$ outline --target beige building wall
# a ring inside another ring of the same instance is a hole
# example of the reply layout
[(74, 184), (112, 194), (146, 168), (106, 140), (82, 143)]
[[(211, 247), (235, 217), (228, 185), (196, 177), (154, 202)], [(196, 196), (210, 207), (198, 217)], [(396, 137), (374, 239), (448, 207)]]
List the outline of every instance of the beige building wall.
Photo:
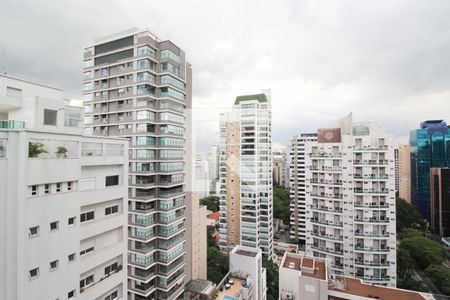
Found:
[(192, 209), (192, 253), (191, 257), (192, 265), (192, 279), (207, 279), (207, 210), (206, 206), (198, 206)]
[(399, 197), (406, 200), (409, 203), (411, 203), (411, 174), (410, 153), (410, 149), (409, 145), (399, 145), (398, 150), (399, 148)]
[(227, 145), (226, 148), (226, 159), (228, 167), (226, 171), (227, 203), (227, 235), (228, 249), (231, 249), (240, 244), (240, 176), (239, 178), (240, 170), (240, 161), (239, 156), (240, 150), (239, 146), (240, 128), (239, 122), (227, 123), (226, 130)]

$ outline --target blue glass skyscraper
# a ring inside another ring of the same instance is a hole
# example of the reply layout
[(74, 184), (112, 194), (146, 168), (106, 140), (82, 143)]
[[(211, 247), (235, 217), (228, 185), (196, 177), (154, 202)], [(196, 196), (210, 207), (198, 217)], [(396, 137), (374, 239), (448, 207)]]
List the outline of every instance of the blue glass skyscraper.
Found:
[(414, 130), (410, 132), (411, 166), (411, 187), (412, 205), (418, 209), (424, 218), (430, 220), (430, 171), (430, 167), (450, 167), (450, 130), (445, 121), (441, 120), (428, 120), (420, 123), (420, 129)]

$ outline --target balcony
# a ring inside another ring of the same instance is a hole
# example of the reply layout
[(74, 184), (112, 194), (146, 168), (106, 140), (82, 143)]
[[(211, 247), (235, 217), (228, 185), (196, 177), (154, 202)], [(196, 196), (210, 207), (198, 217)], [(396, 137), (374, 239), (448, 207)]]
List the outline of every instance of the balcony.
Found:
[(327, 234), (323, 232), (324, 233), (315, 232), (311, 232), (311, 235), (316, 237), (321, 238), (337, 241), (343, 241), (343, 236), (338, 236)]
[(340, 158), (342, 157), (342, 153), (309, 153), (309, 156), (312, 158)]
[(391, 280), (389, 276), (375, 277), (369, 276), (371, 277), (366, 277), (362, 274), (358, 274), (358, 272), (355, 276), (355, 277), (367, 282), (387, 282)]
[(0, 129), (21, 129), (25, 128), (25, 122), (21, 121), (9, 120), (0, 120)]
[(316, 210), (330, 212), (342, 213), (343, 209), (344, 208), (336, 207), (331, 207), (315, 205), (311, 205), (311, 209), (314, 210)]
[(355, 231), (355, 236), (370, 237), (378, 238), (383, 237), (389, 238), (389, 233), (383, 232), (361, 232), (358, 230)]
[(356, 165), (388, 165), (388, 160), (353, 160), (353, 164)]
[(313, 223), (325, 225), (329, 226), (338, 227), (343, 227), (343, 222), (336, 221), (336, 222), (325, 220), (319, 220), (315, 218), (312, 218), (311, 221)]
[(356, 187), (358, 188), (354, 188), (354, 193), (357, 194), (387, 194), (389, 193), (389, 189), (384, 188), (380, 188), (376, 189), (375, 188), (367, 189), (360, 188)]
[(388, 247), (365, 247), (361, 245), (356, 245), (355, 247), (355, 251), (362, 252), (389, 252), (390, 250), (390, 248)]
[(387, 218), (382, 218), (384, 217), (379, 218), (375, 217), (367, 218), (356, 217), (354, 220), (355, 223), (389, 223), (389, 219)]
[(336, 249), (324, 247), (319, 246), (315, 245), (312, 245), (311, 247), (312, 249), (336, 255), (343, 255), (343, 250), (341, 249)]
[(343, 199), (343, 194), (338, 193), (332, 194), (328, 194), (315, 192), (311, 192), (310, 195), (315, 198), (333, 199)]
[(310, 182), (311, 183), (315, 185), (342, 185), (342, 180), (337, 180), (335, 181), (331, 180), (327, 180), (319, 179), (321, 180), (315, 179), (311, 179)]
[(371, 203), (355, 202), (354, 205), (355, 208), (373, 208), (377, 209), (382, 208), (389, 208), (389, 204), (383, 202), (381, 203)]
[(385, 261), (371, 261), (355, 260), (355, 265), (360, 266), (378, 267), (389, 267), (390, 265), (390, 263)]
[(385, 174), (354, 174), (353, 177), (356, 181), (362, 180), (360, 181), (373, 180), (385, 180), (389, 179), (389, 176)]
[(382, 145), (380, 146), (354, 146), (353, 149), (354, 152), (374, 151), (386, 151), (388, 150), (388, 146), (386, 145)]
[(338, 166), (310, 166), (310, 170), (314, 171), (323, 172), (342, 172), (342, 167)]

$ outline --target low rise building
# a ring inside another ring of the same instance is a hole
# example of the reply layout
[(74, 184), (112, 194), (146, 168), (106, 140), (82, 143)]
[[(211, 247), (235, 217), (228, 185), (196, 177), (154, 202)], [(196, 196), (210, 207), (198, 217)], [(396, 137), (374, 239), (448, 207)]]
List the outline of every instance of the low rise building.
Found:
[(406, 290), (363, 283), (362, 280), (350, 277), (331, 274), (330, 270), (330, 264), (328, 259), (312, 257), (286, 252), (279, 270), (279, 300), (354, 300), (390, 299), (401, 300), (430, 300), (434, 298), (429, 294)]

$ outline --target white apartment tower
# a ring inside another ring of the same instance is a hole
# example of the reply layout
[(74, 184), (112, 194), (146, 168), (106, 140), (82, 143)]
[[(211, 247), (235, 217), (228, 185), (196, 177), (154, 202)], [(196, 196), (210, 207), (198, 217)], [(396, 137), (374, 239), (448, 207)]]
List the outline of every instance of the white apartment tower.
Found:
[(330, 128), (318, 130), (317, 142), (307, 142), (306, 147), (306, 205), (307, 209), (306, 220), (306, 254), (330, 259), (332, 273), (359, 278), (366, 282), (380, 285), (395, 286), (396, 282), (396, 233), (395, 210), (395, 175), (394, 150), (390, 136), (380, 127), (372, 123), (352, 123), (352, 114), (340, 120)]
[(306, 224), (305, 220), (306, 210), (306, 179), (305, 175), (306, 169), (305, 165), (306, 155), (305, 148), (307, 142), (317, 142), (317, 133), (304, 133), (293, 137), (291, 142), (289, 156), (290, 204), (290, 239), (298, 243), (303, 248), (305, 244), (306, 236)]
[(271, 152), (271, 105), (270, 92), (258, 94), (241, 96), (237, 97), (231, 112), (221, 115), (219, 149), (220, 215), (220, 246), (223, 252), (229, 251), (237, 245), (262, 249), (264, 257), (272, 257), (273, 231), (272, 159)]
[(185, 60), (185, 52), (171, 41), (161, 40), (146, 30), (132, 29), (96, 40), (94, 44), (85, 48), (84, 59), (84, 105), (86, 109), (86, 130), (96, 136), (113, 136), (126, 137), (129, 141), (130, 154), (129, 199), (128, 254), (129, 262), (127, 270), (129, 275), (128, 291), (130, 300), (153, 299), (175, 299), (182, 294), (184, 285), (190, 280), (192, 263), (188, 251), (193, 251), (189, 232), (194, 224), (190, 219), (192, 207), (191, 196), (191, 126), (192, 72), (190, 64)]
[(0, 254), (0, 299), (73, 299), (100, 300), (125, 299), (127, 279), (126, 268), (127, 261), (126, 250), (127, 209), (128, 145), (127, 140), (108, 138), (95, 138), (83, 136), (83, 107), (70, 106), (70, 101), (63, 99), (63, 90), (11, 77), (0, 75), (0, 219), (2, 223), (0, 230), (1, 247)]

